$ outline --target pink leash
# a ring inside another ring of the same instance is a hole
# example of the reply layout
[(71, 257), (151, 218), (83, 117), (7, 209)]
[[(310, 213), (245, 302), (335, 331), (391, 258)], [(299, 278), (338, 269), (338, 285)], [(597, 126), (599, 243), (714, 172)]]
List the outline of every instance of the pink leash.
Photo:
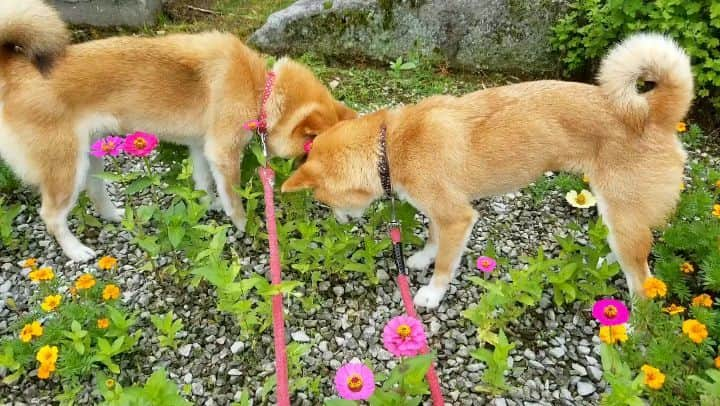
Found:
[[(408, 315), (419, 320), (414, 305), (407, 276), (404, 272), (399, 272), (397, 278), (397, 284), (400, 291), (405, 310)], [(431, 364), (426, 376), (430, 390), (433, 403), (434, 406), (442, 406), (445, 404), (439, 379), (435, 370), (434, 365)], [(401, 244), (401, 231), (396, 225), (391, 225), (390, 232), (391, 239), (394, 246)], [(427, 354), (429, 351), (427, 344), (420, 353)]]
[[(265, 206), (266, 224), (268, 233), (271, 280), (272, 285), (278, 286), (282, 283), (281, 266), (274, 203), (274, 196), (273, 189), (275, 174), (268, 164), (267, 137), (267, 115), (265, 106), (269, 98), (275, 79), (274, 72), (268, 72), (260, 108), (259, 119), (247, 122), (243, 126), (246, 130), (255, 131), (260, 135), (266, 165), (257, 169), (263, 185)], [(285, 338), (284, 314), (282, 292), (272, 296), (272, 309), (277, 392), (276, 393), (278, 406), (290, 406), (289, 384), (287, 354)]]
[[(272, 297), (272, 305), (273, 323), (277, 388), (277, 404), (281, 406), (290, 406), (287, 354), (286, 350), (284, 317), (282, 293), (278, 293)], [(271, 280), (273, 285), (278, 286), (282, 283), (281, 272), (281, 267), (273, 197), (274, 171), (268, 166), (257, 169), (263, 184), (265, 205), (265, 210), (269, 245)]]

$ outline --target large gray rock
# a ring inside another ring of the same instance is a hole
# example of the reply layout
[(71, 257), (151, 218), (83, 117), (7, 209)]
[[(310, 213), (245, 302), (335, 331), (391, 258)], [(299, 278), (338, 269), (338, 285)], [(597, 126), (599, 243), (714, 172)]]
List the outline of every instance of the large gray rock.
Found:
[(85, 24), (102, 27), (111, 26), (136, 26), (151, 25), (155, 23), (155, 19), (162, 6), (162, 0), (50, 0), (49, 3), (53, 5), (59, 10), (66, 21), (72, 24)]
[(343, 57), (365, 57), (376, 60), (386, 61), (416, 53), (425, 58), (448, 61), (452, 66), (477, 70), (485, 70), (534, 76), (557, 69), (558, 59), (552, 57), (549, 41), (550, 28), (565, 11), (567, 0), (320, 0), (299, 0), (289, 7), (270, 16), (265, 24), (251, 37), (250, 42), (265, 52), (297, 54), (310, 50), (326, 56)]

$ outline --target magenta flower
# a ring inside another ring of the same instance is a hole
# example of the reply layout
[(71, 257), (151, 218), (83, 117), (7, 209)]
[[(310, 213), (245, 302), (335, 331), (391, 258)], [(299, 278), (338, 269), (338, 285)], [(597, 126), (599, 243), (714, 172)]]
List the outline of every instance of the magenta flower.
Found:
[(594, 305), (592, 311), (593, 316), (601, 325), (608, 326), (620, 325), (626, 323), (629, 319), (629, 311), (622, 301), (611, 299), (603, 299), (597, 301)]
[(158, 138), (154, 135), (142, 132), (136, 132), (125, 137), (124, 147), (123, 148), (126, 153), (132, 156), (141, 157), (145, 157), (151, 154), (158, 145)]
[(338, 392), (341, 397), (348, 400), (366, 400), (372, 395), (375, 389), (375, 384), (373, 372), (368, 367), (361, 363), (356, 363), (352, 362), (344, 365), (337, 371), (335, 378), (335, 385)]
[(488, 273), (493, 271), (496, 268), (497, 264), (496, 260), (490, 257), (486, 256), (482, 256), (477, 259), (477, 267), (480, 271)]
[(109, 155), (113, 157), (119, 155), (123, 148), (124, 139), (120, 137), (114, 136), (109, 136), (104, 138), (99, 139), (92, 144), (90, 153), (94, 156), (100, 158)]
[(414, 356), (419, 354), (427, 345), (427, 339), (421, 322), (415, 318), (407, 316), (397, 316), (389, 321), (385, 327), (383, 333), (383, 341), (385, 348), (396, 356)]

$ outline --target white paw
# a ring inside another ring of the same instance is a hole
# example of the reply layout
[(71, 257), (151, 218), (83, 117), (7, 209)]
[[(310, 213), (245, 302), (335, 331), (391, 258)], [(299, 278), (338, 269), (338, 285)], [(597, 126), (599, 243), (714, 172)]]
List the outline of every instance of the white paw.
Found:
[(441, 301), (444, 296), (447, 289), (438, 288), (430, 285), (423, 286), (416, 294), (414, 298), (414, 305), (421, 307), (425, 307), (429, 309), (437, 308)]
[(242, 218), (233, 219), (233, 222), (238, 231), (239, 231), (244, 234), (246, 226), (247, 222), (247, 218), (246, 217), (242, 217)]
[(84, 245), (77, 240), (75, 241), (71, 241), (66, 244), (62, 247), (65, 254), (70, 259), (75, 262), (86, 262), (96, 257), (96, 253), (90, 248)]
[(121, 222), (124, 217), (125, 211), (126, 210), (119, 208), (112, 207), (100, 213), (100, 216), (104, 219), (108, 221), (117, 223)]
[(430, 255), (433, 254), (427, 250), (423, 249), (410, 256), (407, 261), (407, 265), (410, 269), (419, 270), (426, 270), (430, 265), (434, 259), (434, 255)]

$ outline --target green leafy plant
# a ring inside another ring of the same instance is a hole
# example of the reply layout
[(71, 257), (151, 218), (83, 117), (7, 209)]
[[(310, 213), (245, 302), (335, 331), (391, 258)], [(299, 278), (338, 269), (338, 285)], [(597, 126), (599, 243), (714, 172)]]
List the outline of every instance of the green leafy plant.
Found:
[(14, 243), (12, 237), (12, 227), (14, 219), (23, 211), (22, 205), (16, 204), (9, 206), (4, 206), (5, 197), (0, 197), (0, 244), (4, 246), (10, 246)]
[(151, 315), (151, 321), (160, 334), (158, 336), (158, 340), (161, 347), (169, 347), (175, 349), (177, 346), (176, 338), (179, 332), (183, 329), (184, 324), (181, 318), (175, 318), (174, 312), (170, 311), (163, 316)]
[[(31, 270), (29, 278), (37, 283), (34, 296), (30, 299), (31, 307), (10, 329), (19, 333), (0, 341), (0, 366), (7, 368), (10, 372), (3, 380), (6, 385), (16, 381), (37, 368), (36, 377), (59, 382), (66, 390), (56, 399), (64, 404), (72, 404), (78, 380), (92, 375), (93, 371), (106, 370), (114, 374), (120, 373), (117, 357), (132, 350), (142, 335), (142, 330), (132, 331), (136, 318), (129, 314), (118, 300), (121, 290), (112, 280), (110, 271), (86, 273), (70, 284), (57, 277), (51, 268), (37, 266), (37, 260), (27, 259), (23, 264)], [(36, 357), (42, 358), (43, 362), (38, 363)], [(49, 355), (43, 358), (39, 354)]]
[(472, 352), (471, 356), (485, 363), (487, 367), (483, 375), (483, 380), (487, 385), (487, 387), (481, 387), (482, 390), (493, 392), (500, 392), (506, 390), (508, 387), (504, 377), (505, 372), (509, 368), (508, 359), (510, 351), (515, 348), (515, 344), (509, 343), (503, 330), (501, 329), (498, 334), (498, 338), (492, 351), (485, 348), (479, 348)]
[(390, 68), (394, 74), (399, 74), (404, 71), (408, 71), (416, 69), (419, 63), (412, 61), (404, 61), (402, 57), (398, 57), (395, 61), (390, 62)]
[(676, 39), (691, 57), (699, 96), (708, 98), (716, 107), (720, 105), (720, 42), (720, 3), (712, 0), (664, 0), (648, 2), (639, 0), (625, 1), (597, 0), (577, 0), (572, 3), (566, 16), (559, 21), (553, 29), (552, 45), (561, 55), (566, 74), (572, 74), (597, 64), (599, 60), (616, 41), (625, 37), (634, 32), (647, 31), (664, 33)]
[(103, 400), (99, 405), (106, 406), (139, 406), (143, 405), (164, 406), (188, 406), (192, 404), (183, 398), (179, 393), (177, 385), (168, 379), (165, 369), (159, 369), (152, 374), (148, 379), (145, 384), (141, 386), (135, 385), (128, 387), (123, 387), (117, 382), (100, 373), (97, 378), (97, 392), (102, 396)]

